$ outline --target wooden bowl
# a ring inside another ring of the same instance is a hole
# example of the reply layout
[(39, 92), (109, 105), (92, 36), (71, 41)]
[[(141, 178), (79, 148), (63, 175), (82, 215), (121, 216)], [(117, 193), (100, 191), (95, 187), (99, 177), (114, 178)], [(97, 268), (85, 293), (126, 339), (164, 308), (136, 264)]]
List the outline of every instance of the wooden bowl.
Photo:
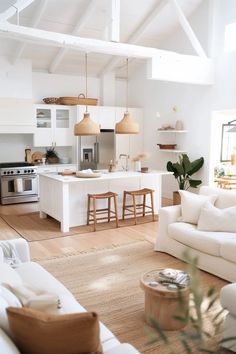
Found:
[(158, 145), (160, 149), (175, 149), (177, 145), (178, 144), (156, 144)]

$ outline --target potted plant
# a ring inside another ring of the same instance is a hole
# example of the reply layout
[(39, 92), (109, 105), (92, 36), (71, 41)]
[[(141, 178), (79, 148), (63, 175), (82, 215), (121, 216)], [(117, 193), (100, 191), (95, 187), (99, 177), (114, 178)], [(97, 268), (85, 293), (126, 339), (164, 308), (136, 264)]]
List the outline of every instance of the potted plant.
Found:
[(59, 160), (57, 152), (55, 151), (55, 147), (51, 146), (53, 147), (46, 148), (45, 159), (46, 157), (46, 162), (49, 164), (58, 163)]
[[(195, 173), (202, 167), (204, 162), (204, 158), (202, 157), (191, 162), (188, 157), (187, 154), (181, 154), (178, 162), (173, 163), (170, 161), (167, 162), (167, 169), (169, 172), (173, 172), (173, 174), (177, 181), (180, 190), (188, 190), (190, 186), (191, 187), (193, 188), (197, 188), (202, 182), (201, 180), (192, 179), (191, 176)], [(179, 204), (180, 204), (180, 197), (178, 192), (173, 192), (173, 201), (174, 205)]]
[[(218, 297), (214, 287), (210, 287), (205, 290), (202, 287), (200, 280), (198, 269), (198, 258), (191, 256), (186, 251), (183, 255), (183, 259), (187, 264), (187, 272), (189, 275), (189, 280), (188, 287), (191, 301), (188, 309), (184, 311), (183, 304), (183, 299), (177, 282), (178, 299), (179, 303), (179, 308), (182, 309), (182, 314), (173, 314), (173, 319), (180, 322), (185, 327), (180, 330), (176, 331), (176, 342), (172, 342), (173, 337), (169, 337), (168, 332), (162, 330), (158, 321), (153, 318), (150, 318), (151, 327), (146, 325), (145, 329), (149, 337), (148, 345), (158, 342), (165, 346), (165, 353), (172, 354), (184, 353), (189, 354), (205, 353), (206, 354), (218, 354), (231, 352), (221, 347), (223, 343), (235, 341), (236, 337), (234, 336), (221, 339), (222, 337), (222, 324), (224, 320), (224, 314), (225, 310), (221, 308), (218, 309)], [(172, 280), (169, 284), (173, 284)]]

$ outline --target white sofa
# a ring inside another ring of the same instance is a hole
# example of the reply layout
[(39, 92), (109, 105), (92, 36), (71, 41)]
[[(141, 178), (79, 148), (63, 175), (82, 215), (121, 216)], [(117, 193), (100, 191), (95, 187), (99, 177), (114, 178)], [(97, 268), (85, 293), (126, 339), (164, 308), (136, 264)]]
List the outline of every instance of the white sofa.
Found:
[[(67, 313), (82, 312), (86, 311), (76, 300), (67, 288), (41, 266), (39, 264), (30, 261), (30, 254), (28, 244), (24, 239), (15, 239), (15, 240), (8, 241), (13, 243), (22, 262), (15, 270), (19, 274), (25, 284), (36, 286), (42, 290), (57, 294), (61, 300), (63, 311)], [(101, 323), (100, 326), (100, 336), (104, 354), (137, 354), (139, 353), (134, 347), (129, 344), (121, 344), (119, 341), (107, 327)], [(6, 334), (0, 328), (0, 352), (6, 354), (21, 354)], [(4, 259), (2, 250), (0, 247), (0, 267)]]
[(232, 351), (236, 352), (236, 304), (235, 300), (236, 296), (236, 285), (235, 283), (233, 284), (229, 284), (225, 286), (221, 289), (220, 296), (220, 301), (223, 308), (228, 311), (224, 323), (223, 339), (235, 338), (232, 340), (228, 341), (228, 340), (222, 343), (222, 346), (231, 350)]
[[(198, 230), (196, 225), (183, 222), (178, 222), (177, 220), (181, 215), (181, 206), (179, 205), (161, 208), (159, 211), (159, 227), (155, 246), (155, 250), (158, 251), (165, 252), (178, 258), (183, 260), (183, 252), (187, 249), (189, 250), (190, 254), (198, 256), (198, 264), (199, 268), (232, 282), (236, 282), (236, 233), (232, 232), (208, 232)], [(202, 186), (200, 189), (199, 194), (206, 195), (217, 195), (215, 206), (222, 209), (236, 205), (236, 192), (206, 186)], [(236, 220), (232, 220), (232, 223), (236, 223)]]

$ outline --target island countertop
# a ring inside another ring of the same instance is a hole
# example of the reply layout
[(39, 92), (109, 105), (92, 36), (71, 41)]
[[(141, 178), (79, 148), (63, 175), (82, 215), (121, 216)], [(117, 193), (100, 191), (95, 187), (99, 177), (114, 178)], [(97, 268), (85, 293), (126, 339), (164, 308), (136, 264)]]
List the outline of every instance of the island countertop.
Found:
[(64, 183), (74, 183), (88, 181), (96, 181), (101, 179), (103, 180), (110, 179), (139, 177), (142, 175), (165, 175), (172, 174), (171, 172), (154, 170), (150, 170), (150, 171), (145, 173), (133, 171), (124, 171), (110, 172), (112, 173), (106, 172), (101, 172), (101, 176), (95, 178), (87, 177), (78, 177), (74, 175), (66, 175), (62, 176), (62, 175), (55, 172), (47, 173), (42, 174), (41, 176), (53, 179), (60, 181)]
[[(117, 193), (117, 198), (118, 214), (120, 218), (122, 214), (123, 194), (124, 190), (138, 190), (144, 188), (150, 188), (154, 190), (154, 210), (156, 214), (161, 206), (162, 176), (170, 174), (170, 172), (164, 171), (151, 171), (145, 173), (130, 171), (120, 171), (122, 172), (101, 173), (101, 177), (93, 178), (70, 176), (65, 176), (55, 173), (39, 174), (39, 180), (40, 198), (39, 202), (40, 210), (40, 217), (43, 218), (49, 215), (57, 220), (61, 223), (61, 231), (68, 232), (70, 227), (72, 227), (86, 224), (87, 194), (93, 194), (104, 193), (110, 191)], [(105, 201), (100, 201), (105, 203)]]

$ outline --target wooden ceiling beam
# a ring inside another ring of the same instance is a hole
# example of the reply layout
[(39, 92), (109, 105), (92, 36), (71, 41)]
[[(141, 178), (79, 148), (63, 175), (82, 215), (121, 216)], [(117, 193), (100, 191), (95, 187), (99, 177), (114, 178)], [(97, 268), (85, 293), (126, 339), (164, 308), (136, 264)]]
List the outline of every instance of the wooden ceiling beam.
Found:
[(30, 5), (30, 4), (34, 2), (36, 0), (18, 0), (5, 11), (0, 14), (0, 21), (6, 21), (10, 18), (14, 16), (16, 14), (20, 12)]
[(207, 58), (207, 56), (198, 39), (193, 30), (186, 17), (178, 3), (177, 0), (169, 0), (173, 7), (177, 15), (178, 20), (182, 28), (190, 41), (191, 44), (194, 49), (199, 56), (203, 58)]
[(110, 38), (108, 38), (112, 41), (119, 42), (120, 40), (120, 0), (112, 0), (111, 5), (111, 17), (110, 34)]
[[(145, 18), (137, 27), (133, 33), (129, 36), (125, 42), (128, 43), (137, 43), (137, 42), (150, 24), (156, 17), (161, 11), (164, 7), (168, 6), (168, 2), (165, 0), (161, 0), (161, 2), (158, 0), (154, 7), (151, 10)], [(110, 60), (104, 67), (101, 71), (98, 76), (101, 76), (112, 70), (120, 63), (121, 59), (117, 57), (115, 57)]]
[(109, 42), (96, 39), (92, 39), (60, 33), (47, 31), (39, 29), (16, 25), (10, 23), (5, 21), (0, 23), (0, 35), (5, 37), (23, 41), (31, 42), (36, 44), (63, 48), (83, 51), (88, 53), (91, 52), (104, 54), (117, 56), (141, 58), (151, 58), (159, 55), (168, 56), (179, 55), (171, 51), (167, 51), (154, 48), (123, 43)]
[[(31, 27), (33, 28), (37, 27), (47, 6), (48, 0), (40, 0), (39, 5), (32, 19), (31, 23)], [(15, 56), (13, 60), (13, 64), (20, 58), (26, 46), (26, 43), (20, 43), (20, 45), (15, 54)]]
[[(94, 10), (96, 6), (96, 0), (90, 0), (90, 1), (84, 12), (82, 17), (80, 17), (73, 30), (71, 33), (71, 35), (75, 35), (84, 27), (87, 22), (88, 18), (90, 17)], [(50, 65), (49, 66), (49, 70), (48, 68), (49, 73), (54, 73), (66, 54), (68, 50), (69, 49), (64, 48), (60, 48), (54, 59), (52, 61)]]

